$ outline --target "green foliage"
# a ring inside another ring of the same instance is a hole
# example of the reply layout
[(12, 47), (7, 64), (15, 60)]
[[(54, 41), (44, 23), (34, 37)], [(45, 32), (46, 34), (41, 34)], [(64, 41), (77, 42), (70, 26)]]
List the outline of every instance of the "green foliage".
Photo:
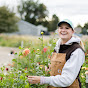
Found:
[(49, 31), (55, 31), (57, 29), (57, 25), (59, 21), (59, 19), (55, 14), (52, 16), (52, 20), (48, 23), (50, 24), (49, 29)]
[(47, 68), (50, 66), (48, 66), (50, 62), (50, 58), (51, 54), (52, 53), (55, 46), (56, 41), (54, 40), (56, 39), (50, 39), (48, 43), (46, 45), (44, 42), (43, 35), (42, 33), (42, 38), (37, 39), (39, 40), (39, 44), (37, 48), (36, 44), (34, 47), (32, 43), (30, 47), (29, 45), (28, 51), (29, 50), (31, 51), (25, 55), (24, 54), (25, 50), (28, 50), (24, 48), (20, 48), (22, 47), (20, 45), (19, 47), (20, 50), (19, 53), (15, 54), (13, 61), (12, 59), (13, 64), (14, 62), (13, 67), (11, 65), (11, 70), (8, 70), (6, 75), (5, 73), (4, 75), (3, 70), (5, 70), (5, 67), (2, 67), (1, 69), (2, 73), (0, 73), (0, 79), (1, 77), (0, 83), (0, 87), (3, 88), (46, 88), (47, 85), (33, 84), (29, 84), (27, 76), (28, 77), (30, 75), (45, 76), (49, 76), (50, 74), (49, 75), (50, 70)]
[[(44, 4), (37, 2), (39, 1), (28, 0), (26, 1), (21, 1), (21, 5), (18, 6), (18, 12), (20, 13), (21, 19), (22, 19), (35, 25), (37, 25), (41, 22), (43, 22), (43, 21), (47, 15), (48, 13), (46, 6)], [(25, 15), (24, 16), (24, 14), (25, 14)]]
[(79, 23), (77, 26), (78, 28), (82, 28), (82, 27)]
[(81, 33), (85, 35), (87, 34), (87, 30), (85, 28), (81, 30), (83, 31)]
[[(44, 41), (44, 37), (42, 33), (42, 37), (37, 40), (35, 38), (35, 40), (32, 39), (32, 40), (33, 41), (29, 43), (28, 44), (28, 45), (22, 48), (20, 45), (19, 47), (20, 50), (19, 53), (16, 53), (13, 60), (12, 61), (14, 62), (13, 67), (11, 65), (11, 70), (8, 70), (6, 75), (5, 73), (4, 75), (3, 71), (4, 71), (6, 67), (4, 66), (0, 68), (0, 69), (2, 72), (0, 74), (0, 87), (3, 88), (46, 88), (47, 85), (33, 84), (29, 84), (28, 82), (28, 78), (26, 78), (30, 75), (45, 76), (49, 76), (50, 74), (49, 75), (50, 70), (48, 69), (46, 71), (45, 67), (47, 67), (48, 68), (50, 63), (50, 58), (56, 43), (57, 39), (54, 39), (54, 35), (52, 39), (51, 37), (47, 42)], [(85, 52), (86, 58), (85, 56), (86, 60), (85, 63), (84, 63), (80, 73), (80, 80), (82, 84), (82, 88), (86, 88), (86, 81), (85, 83), (86, 78), (84, 77), (86, 77), (85, 72), (88, 71), (88, 42), (87, 40), (84, 42), (85, 46)], [(25, 57), (23, 53), (26, 47), (27, 48), (30, 50), (30, 54), (29, 52)], [(0, 36), (0, 40), (3, 40), (3, 38), (2, 36), (1, 38)], [(15, 37), (11, 37), (12, 39), (15, 39)], [(35, 42), (32, 42), (34, 41), (37, 41), (38, 43), (38, 44)], [(4, 37), (5, 38), (7, 38), (9, 41), (9, 38), (7, 37)], [(18, 38), (18, 42), (19, 40), (20, 39), (22, 38)], [(16, 41), (17, 43), (17, 39), (16, 37)], [(28, 37), (23, 38), (25, 39)], [(15, 40), (12, 40), (12, 42), (13, 41)], [(11, 41), (9, 42), (12, 43)], [(44, 50), (45, 48), (45, 52)]]
[(0, 33), (5, 32), (11, 32), (18, 31), (18, 28), (16, 23), (18, 22), (18, 19), (15, 15), (15, 13), (9, 11), (8, 7), (4, 6), (3, 6), (1, 7), (0, 8)]
[(84, 28), (88, 29), (88, 22), (86, 23), (85, 23), (83, 28)]
[[(34, 46), (36, 45), (36, 47), (40, 46), (39, 41), (40, 40), (36, 37), (24, 36), (17, 36), (11, 35), (13, 36), (9, 35), (5, 35), (4, 34), (0, 35), (0, 46), (14, 47), (19, 47), (20, 46), (22, 41), (25, 43), (23, 44), (25, 48), (28, 47), (32, 46), (31, 45), (31, 43), (33, 47)], [(46, 42), (50, 39), (45, 40), (47, 39), (44, 39), (44, 44), (46, 44)]]
[(52, 17), (51, 21), (47, 20), (47, 17), (49, 20), (48, 16), (48, 12), (49, 13), (46, 7), (43, 3), (39, 3), (38, 0), (37, 1), (29, 0), (25, 1), (21, 0), (21, 5), (18, 6), (18, 12), (20, 13), (21, 19), (22, 19), (35, 25), (43, 25), (43, 26), (48, 28), (49, 31), (53, 31), (57, 29), (57, 23), (59, 22), (59, 18), (54, 14)]
[(88, 36), (88, 21), (86, 24), (85, 22), (83, 29), (82, 30), (82, 34), (87, 34)]

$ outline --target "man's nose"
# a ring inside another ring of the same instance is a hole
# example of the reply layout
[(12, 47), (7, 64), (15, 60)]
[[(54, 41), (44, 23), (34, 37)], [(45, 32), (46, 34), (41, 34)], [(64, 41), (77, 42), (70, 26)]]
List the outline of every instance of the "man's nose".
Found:
[(63, 27), (62, 31), (66, 31), (65, 27), (64, 29)]

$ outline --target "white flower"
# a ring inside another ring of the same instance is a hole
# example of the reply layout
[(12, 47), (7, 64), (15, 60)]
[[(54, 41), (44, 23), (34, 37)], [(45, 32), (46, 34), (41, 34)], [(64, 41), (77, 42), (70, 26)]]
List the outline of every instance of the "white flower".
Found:
[(5, 72), (4, 75), (7, 75), (7, 72)]
[(88, 71), (86, 71), (85, 74), (88, 75)]
[(48, 43), (48, 46), (52, 46), (52, 44)]
[(85, 78), (85, 76), (81, 75), (82, 78)]
[(38, 57), (40, 56), (36, 54), (36, 57)]
[(19, 74), (23, 73), (21, 72), (23, 71), (18, 71)]

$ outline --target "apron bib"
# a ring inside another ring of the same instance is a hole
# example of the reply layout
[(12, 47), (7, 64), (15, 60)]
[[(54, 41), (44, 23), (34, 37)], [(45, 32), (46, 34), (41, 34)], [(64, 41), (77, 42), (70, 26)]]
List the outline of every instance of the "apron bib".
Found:
[[(65, 63), (66, 63), (66, 59), (64, 58), (66, 58), (66, 54), (64, 53), (55, 53), (55, 51), (52, 55), (51, 59), (51, 63), (50, 67), (51, 67), (50, 75), (53, 76), (57, 75), (61, 75), (62, 70)], [(49, 86), (46, 88), (79, 88), (79, 84), (78, 79), (74, 79), (76, 80), (72, 83), (73, 84), (68, 87), (57, 87)]]

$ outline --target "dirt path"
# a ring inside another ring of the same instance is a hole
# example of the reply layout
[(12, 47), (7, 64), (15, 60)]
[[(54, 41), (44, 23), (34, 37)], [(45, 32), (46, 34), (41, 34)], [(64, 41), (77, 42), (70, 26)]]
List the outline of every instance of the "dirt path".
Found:
[(4, 66), (2, 65), (7, 66), (10, 62), (11, 64), (11, 62), (14, 57), (15, 56), (10, 54), (10, 53), (13, 49), (14, 52), (18, 52), (18, 48), (5, 47), (0, 47), (0, 67)]

